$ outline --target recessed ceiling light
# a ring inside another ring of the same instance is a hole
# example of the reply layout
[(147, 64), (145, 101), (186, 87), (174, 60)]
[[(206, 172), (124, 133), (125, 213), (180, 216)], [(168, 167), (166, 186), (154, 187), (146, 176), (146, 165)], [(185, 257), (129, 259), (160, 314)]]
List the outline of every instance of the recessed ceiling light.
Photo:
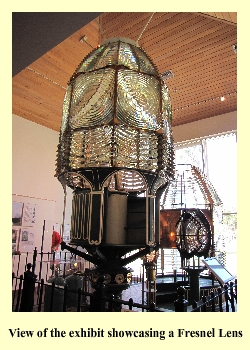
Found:
[(221, 98), (221, 101), (224, 101), (225, 99), (225, 97), (223, 95)]

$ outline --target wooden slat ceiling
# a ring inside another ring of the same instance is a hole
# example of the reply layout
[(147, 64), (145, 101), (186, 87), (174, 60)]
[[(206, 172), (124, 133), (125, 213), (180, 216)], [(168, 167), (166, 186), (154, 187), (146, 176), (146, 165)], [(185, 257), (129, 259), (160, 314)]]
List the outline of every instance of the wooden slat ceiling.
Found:
[[(236, 13), (203, 13), (185, 12), (145, 13), (114, 12), (110, 13), (104, 13), (58, 45), (13, 77), (13, 113), (19, 116), (59, 132), (61, 121), (63, 100), (68, 81), (78, 65), (86, 55), (106, 39), (112, 37), (125, 37), (136, 41), (146, 52), (157, 66), (160, 73), (171, 70), (174, 76), (166, 80), (170, 93), (173, 112), (173, 126), (180, 125), (237, 110), (237, 56), (233, 49), (233, 45), (237, 44)], [(83, 36), (87, 37), (87, 41), (79, 42)], [(223, 95), (225, 100), (221, 101)]]

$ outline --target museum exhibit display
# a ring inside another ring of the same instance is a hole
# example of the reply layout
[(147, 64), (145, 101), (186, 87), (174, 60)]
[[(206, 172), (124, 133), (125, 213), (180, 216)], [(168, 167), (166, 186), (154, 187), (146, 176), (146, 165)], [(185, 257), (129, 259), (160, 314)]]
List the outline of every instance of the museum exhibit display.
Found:
[(214, 256), (215, 252), (214, 245), (214, 224), (217, 228), (222, 220), (222, 215), (221, 208), (222, 202), (212, 184), (201, 170), (190, 164), (176, 164), (175, 179), (169, 185), (162, 197), (160, 214), (161, 216), (161, 248), (173, 248), (178, 250), (181, 258), (181, 268), (186, 271), (189, 277), (190, 289), (190, 300), (200, 300), (199, 275), (206, 268), (200, 258), (205, 258)]
[[(55, 15), (45, 13), (41, 18), (32, 13), (13, 13), (12, 26), (16, 38), (12, 48), (31, 57), (31, 52), (36, 51), (37, 59), (13, 70), (12, 109), (13, 184), (12, 197), (12, 312), (159, 312), (234, 311), (237, 300), (237, 217), (236, 194), (237, 104), (236, 68), (237, 56), (237, 26), (236, 13), (170, 12), (108, 12), (92, 14), (95, 18), (84, 23), (88, 13), (79, 13), (78, 20), (73, 13)], [(46, 18), (54, 24), (50, 31), (42, 22)], [(51, 41), (51, 47), (42, 44), (46, 40)]]
[[(122, 38), (114, 38), (106, 41), (99, 47), (91, 52), (79, 65), (69, 82), (65, 97), (58, 150), (56, 175), (61, 183), (66, 194), (67, 187), (73, 190), (71, 231), (70, 244), (62, 243), (62, 249), (66, 249), (85, 258), (96, 266), (90, 273), (92, 285), (97, 288), (101, 277), (111, 293), (118, 294), (128, 287), (131, 272), (126, 266), (132, 261), (157, 249), (159, 242), (160, 218), (160, 198), (164, 190), (174, 175), (174, 167), (173, 144), (171, 126), (171, 105), (168, 90), (156, 67), (144, 51), (133, 41)], [(137, 249), (138, 252), (126, 258), (126, 254)], [(78, 251), (76, 245), (85, 248), (86, 252)]]

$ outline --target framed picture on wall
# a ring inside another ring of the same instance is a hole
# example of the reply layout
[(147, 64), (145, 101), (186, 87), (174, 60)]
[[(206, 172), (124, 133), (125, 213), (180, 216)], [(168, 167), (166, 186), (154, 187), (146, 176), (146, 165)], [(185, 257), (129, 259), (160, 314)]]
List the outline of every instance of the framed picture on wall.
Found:
[(13, 201), (12, 204), (12, 225), (15, 226), (21, 226), (22, 222), (23, 204), (22, 202), (17, 202)]
[(20, 228), (16, 228), (12, 227), (12, 254), (17, 251), (18, 251), (19, 239), (20, 232)]
[(34, 248), (34, 243), (35, 231), (34, 233), (35, 228), (27, 227), (22, 227), (20, 230), (19, 249), (20, 252), (33, 252)]
[(35, 225), (36, 221), (36, 204), (25, 203), (23, 207), (22, 225), (23, 226), (31, 226)]

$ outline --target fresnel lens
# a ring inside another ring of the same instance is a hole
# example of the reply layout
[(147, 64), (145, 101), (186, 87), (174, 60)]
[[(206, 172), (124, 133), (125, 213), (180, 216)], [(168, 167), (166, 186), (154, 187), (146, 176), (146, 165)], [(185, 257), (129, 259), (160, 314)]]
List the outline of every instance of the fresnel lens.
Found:
[[(154, 64), (144, 51), (133, 41), (122, 38), (114, 38), (106, 41), (99, 47), (91, 52), (79, 65), (69, 82), (65, 96), (57, 158), (57, 166), (56, 175), (66, 191), (68, 187), (73, 190), (70, 245), (61, 244), (63, 248), (73, 251), (94, 263), (95, 267), (91, 273), (93, 287), (97, 282), (101, 275), (112, 292), (119, 286), (119, 290), (127, 288), (131, 269), (124, 267), (137, 258), (153, 251), (159, 243), (159, 198), (174, 174), (174, 163), (171, 124), (171, 106), (168, 90)], [(135, 250), (139, 250), (128, 258), (126, 254)], [(74, 246), (84, 248), (79, 251)]]

